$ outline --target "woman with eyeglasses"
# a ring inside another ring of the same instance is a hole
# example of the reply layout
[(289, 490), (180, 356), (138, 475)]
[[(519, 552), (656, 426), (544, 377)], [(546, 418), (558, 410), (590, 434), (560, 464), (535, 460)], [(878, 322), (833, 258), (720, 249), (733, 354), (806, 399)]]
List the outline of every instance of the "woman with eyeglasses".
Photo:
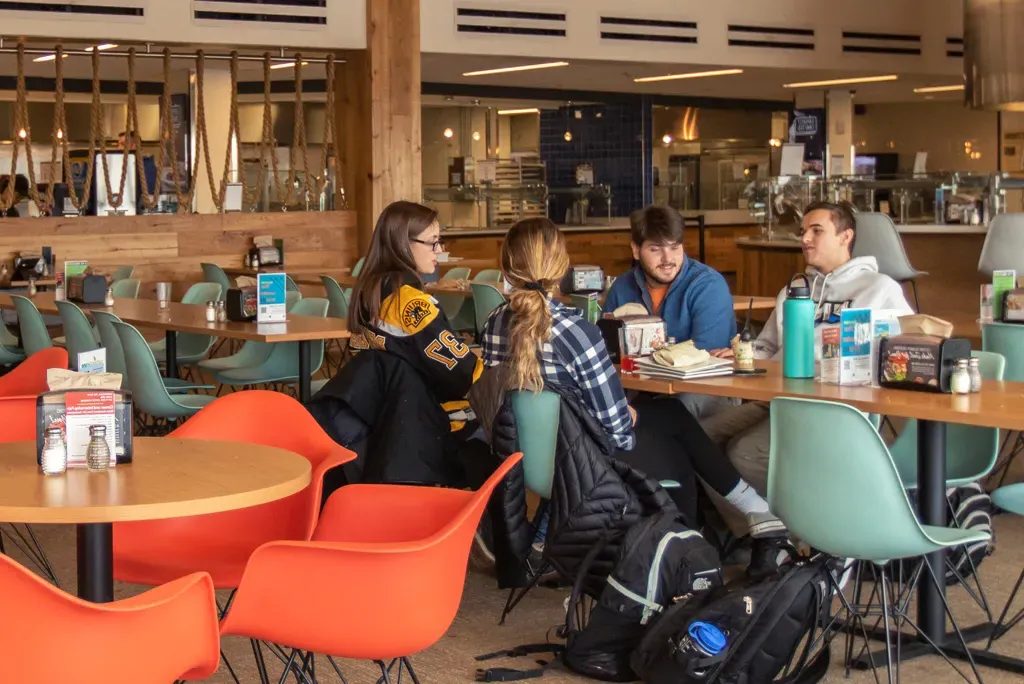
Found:
[(422, 205), (399, 200), (386, 207), (378, 219), (364, 266), (353, 290), (349, 313), (349, 327), (354, 333), (349, 347), (354, 351), (365, 349), (378, 349), (399, 355), (414, 366), (429, 379), (441, 402), (463, 399), (480, 371), (481, 363), (451, 328), (445, 315), (430, 295), (425, 292), (422, 276), (431, 274), (437, 269), (437, 254), (443, 250), (436, 211)]

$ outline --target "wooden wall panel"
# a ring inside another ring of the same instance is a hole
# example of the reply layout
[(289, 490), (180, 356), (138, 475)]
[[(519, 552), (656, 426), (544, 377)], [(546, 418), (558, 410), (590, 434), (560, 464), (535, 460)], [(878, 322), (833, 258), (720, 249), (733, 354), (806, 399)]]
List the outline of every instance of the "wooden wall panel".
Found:
[(226, 266), (240, 266), (254, 236), (269, 235), (284, 240), (286, 263), (295, 266), (351, 267), (358, 258), (355, 236), (355, 212), (283, 212), (271, 214), (246, 213), (215, 215), (146, 215), (142, 216), (9, 219), (0, 223), (0, 258), (9, 262), (21, 251), (39, 251), (44, 245), (52, 248), (59, 264), (67, 259), (84, 258), (101, 272), (129, 263), (136, 266), (136, 277), (144, 282), (143, 294), (152, 291), (151, 283), (163, 280), (175, 282), (176, 292), (201, 279), (201, 262), (211, 262)]
[(798, 244), (781, 248), (775, 248), (754, 244), (741, 244), (737, 250), (739, 260), (735, 291), (741, 295), (775, 297), (786, 284), (794, 273), (802, 272), (805, 266), (802, 252)]

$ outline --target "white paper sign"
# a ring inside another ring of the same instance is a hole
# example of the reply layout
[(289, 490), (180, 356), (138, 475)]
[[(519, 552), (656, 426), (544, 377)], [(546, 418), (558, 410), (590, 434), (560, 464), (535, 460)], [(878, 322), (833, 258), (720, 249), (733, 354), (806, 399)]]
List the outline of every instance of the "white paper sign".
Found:
[(802, 175), (802, 171), (805, 145), (802, 143), (784, 143), (782, 146), (779, 175), (784, 176), (798, 176)]
[(926, 165), (928, 153), (925, 151), (918, 151), (916, 154), (913, 169), (914, 176), (926, 174)]
[(497, 174), (497, 162), (494, 160), (476, 160), (476, 183), (495, 182)]

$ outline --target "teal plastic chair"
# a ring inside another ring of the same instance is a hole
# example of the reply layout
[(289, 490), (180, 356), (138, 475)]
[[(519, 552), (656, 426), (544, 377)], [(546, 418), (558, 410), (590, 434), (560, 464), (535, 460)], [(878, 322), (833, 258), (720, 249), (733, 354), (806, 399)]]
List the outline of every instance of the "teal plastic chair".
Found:
[(593, 324), (600, 318), (602, 309), (600, 303), (596, 297), (590, 297), (585, 295), (571, 294), (570, 299), (573, 306), (581, 310), (585, 319)]
[(65, 345), (67, 349), (70, 367), (73, 371), (78, 369), (78, 354), (94, 351), (101, 346), (87, 317), (78, 305), (70, 301), (57, 301), (56, 304), (64, 330)]
[[(982, 326), (982, 346), (983, 350), (1004, 355), (1006, 364), (1004, 380), (1018, 382), (1024, 381), (1024, 326), (1002, 323), (992, 323)], [(1002, 486), (1016, 457), (1024, 451), (1024, 434), (1018, 431), (1014, 438), (1014, 431), (1008, 431), (1000, 453), (1005, 452), (1005, 446), (1013, 439), (1013, 446), (1002, 462), (997, 465), (992, 476), (993, 480), (1001, 472), (998, 484)]]
[(350, 291), (343, 288), (340, 285), (333, 277), (326, 275), (320, 275), (321, 281), (325, 289), (329, 303), (328, 316), (334, 318), (347, 319), (350, 299)]
[(20, 295), (11, 295), (17, 313), (23, 349), (26, 356), (30, 356), (38, 351), (54, 346), (54, 342), (50, 337), (43, 317), (30, 298)]
[(491, 313), (505, 302), (504, 294), (496, 287), (487, 283), (474, 282), (470, 283), (475, 314), (476, 330), (478, 336), (482, 333), (482, 329)]
[(365, 262), (365, 257), (360, 257), (357, 261), (355, 265), (352, 270), (352, 276), (355, 277), (359, 276), (361, 272)]
[(478, 272), (476, 276), (474, 276), (473, 281), (483, 283), (497, 283), (501, 282), (501, 271), (497, 269), (485, 269)]
[(546, 500), (550, 499), (554, 472), (558, 429), (560, 414), (560, 395), (550, 391), (517, 391), (510, 392), (511, 407), (516, 421), (520, 449), (523, 454), (522, 464), (527, 488)]
[(111, 284), (112, 295), (116, 298), (126, 298), (137, 299), (140, 291), (141, 281), (134, 279), (128, 278), (115, 281)]
[(114, 321), (112, 325), (121, 343), (127, 372), (128, 388), (132, 393), (135, 406), (141, 411), (155, 418), (164, 419), (169, 421), (189, 417), (217, 398), (213, 395), (201, 394), (179, 394), (171, 395), (164, 383), (155, 359), (144, 338), (135, 327), (120, 321)]
[[(948, 424), (946, 431), (947, 467), (947, 487), (962, 486), (982, 478), (989, 474), (995, 466), (999, 452), (999, 429), (956, 424)], [(909, 489), (917, 489), (917, 420), (909, 419), (890, 449), (890, 453), (904, 486)], [(979, 359), (979, 367), (984, 380), (1003, 381), (1005, 360), (1002, 355), (989, 352), (973, 351), (971, 355)]]
[(294, 290), (290, 291), (286, 291), (286, 312), (291, 312), (297, 303), (302, 300), (303, 296), (298, 290)]
[(299, 289), (297, 285), (293, 279), (289, 275), (285, 274), (286, 282), (286, 291), (298, 291)]
[[(209, 374), (213, 374), (228, 370), (256, 366), (265, 362), (269, 356), (274, 344), (254, 341), (245, 341), (237, 352), (226, 356), (204, 359), (197, 364), (200, 369)], [(286, 292), (286, 310), (294, 313), (294, 308), (303, 299), (300, 292)]]
[[(224, 370), (210, 369), (210, 373), (216, 382), (222, 385), (237, 386), (248, 386), (297, 382), (299, 373), (298, 362), (298, 342), (280, 342), (267, 344), (271, 348), (265, 359), (255, 364), (231, 368)], [(291, 313), (295, 315), (326, 317), (329, 306), (328, 300), (324, 298), (304, 298), (296, 304)], [(311, 373), (316, 373), (324, 362), (324, 342), (321, 340), (310, 343), (310, 365)]]
[[(451, 329), (457, 331), (471, 331), (475, 329), (475, 311), (471, 298), (455, 294), (439, 294), (435, 295), (439, 306), (448, 318)], [(470, 268), (459, 267), (450, 269), (441, 278), (447, 280), (468, 280), (470, 275)]]
[[(177, 359), (179, 366), (195, 365), (207, 355), (215, 340), (214, 336), (191, 333), (176, 333), (176, 347)], [(186, 292), (182, 299), (182, 304), (205, 304), (210, 301), (219, 301), (222, 292), (221, 285), (214, 283), (203, 282), (192, 285)], [(166, 356), (166, 344), (165, 339), (148, 343), (154, 355), (162, 361)]]
[(19, 363), (25, 359), (25, 355), (22, 349), (18, 347), (18, 340), (4, 325), (0, 324), (0, 365), (9, 365)]
[[(792, 535), (817, 550), (839, 558), (851, 558), (881, 566), (893, 560), (914, 559), (950, 547), (989, 541), (990, 534), (978, 530), (922, 525), (918, 520), (885, 443), (863, 412), (845, 404), (797, 398), (773, 398), (770, 410), (771, 432), (767, 487), (769, 507), (786, 525)], [(875, 574), (880, 580), (886, 633), (890, 634), (890, 618), (897, 618), (897, 634), (904, 616), (899, 605), (890, 607), (887, 573), (878, 570)], [(923, 564), (929, 580), (937, 587), (939, 582), (928, 564)], [(892, 673), (891, 649), (887, 649), (887, 665)], [(845, 608), (853, 614), (856, 610), (842, 598)], [(854, 618), (863, 621), (866, 615), (857, 613)], [(946, 605), (947, 618), (955, 619)]]
[(226, 297), (227, 290), (235, 287), (231, 279), (225, 272), (221, 266), (211, 263), (201, 263), (204, 282), (215, 283), (221, 286), (221, 298)]
[[(999, 509), (1019, 517), (1024, 517), (1024, 483), (1017, 483), (1001, 487), (992, 493), (992, 500)], [(987, 649), (991, 648), (993, 641), (1001, 637), (1018, 623), (1024, 616), (1024, 612), (1019, 612), (1007, 622), (1009, 612), (1024, 581), (1024, 570), (1022, 570), (1012, 592), (1007, 601), (992, 631), (988, 644)]]
[[(124, 351), (119, 337), (113, 323), (122, 321), (114, 313), (95, 309), (92, 313), (100, 339), (101, 345), (106, 351), (106, 367), (108, 372), (122, 374), (121, 389), (129, 390), (128, 373)], [(197, 385), (179, 378), (168, 378), (161, 376), (163, 382), (168, 391), (173, 394), (187, 392), (202, 389), (214, 389), (213, 385)]]
[(131, 279), (134, 273), (135, 267), (131, 265), (124, 265), (116, 268), (111, 277), (111, 282), (116, 283), (123, 280)]

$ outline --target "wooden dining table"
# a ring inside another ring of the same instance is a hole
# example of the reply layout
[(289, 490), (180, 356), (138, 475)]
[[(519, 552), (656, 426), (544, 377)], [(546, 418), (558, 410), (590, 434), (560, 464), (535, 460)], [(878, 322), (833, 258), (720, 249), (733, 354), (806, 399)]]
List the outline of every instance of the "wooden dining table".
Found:
[(254, 444), (166, 437), (134, 439), (133, 461), (98, 473), (75, 467), (60, 475), (41, 475), (36, 460), (36, 442), (0, 443), (0, 520), (33, 524), (75, 524), (77, 528), (78, 597), (93, 602), (113, 601), (113, 523), (192, 516), (239, 509), (275, 501), (303, 490), (311, 482), (311, 467), (308, 458), (282, 449)]
[(295, 276), (309, 276), (323, 274), (344, 274), (351, 273), (351, 268), (347, 267), (303, 266), (270, 266), (257, 269), (245, 267), (223, 267), (224, 272), (231, 277), (255, 277), (261, 273), (286, 273), (295, 280)]
[[(311, 396), (311, 343), (318, 340), (341, 339), (350, 337), (345, 320), (288, 314), (286, 323), (232, 322), (207, 322), (205, 305), (198, 305), (169, 302), (163, 308), (157, 300), (124, 298), (115, 298), (113, 306), (107, 307), (103, 304), (78, 304), (87, 314), (92, 310), (109, 311), (125, 322), (135, 326), (164, 330), (166, 337), (166, 377), (178, 377), (176, 346), (176, 333), (181, 332), (269, 343), (298, 342), (299, 382), (300, 401), (306, 402)], [(30, 298), (42, 314), (59, 315), (54, 293), (38, 293)], [(10, 295), (0, 293), (0, 309), (14, 310), (14, 303)]]
[[(817, 382), (812, 379), (790, 379), (783, 377), (780, 362), (760, 361), (755, 364), (767, 371), (763, 374), (748, 376), (729, 376), (680, 380), (662, 380), (635, 374), (620, 374), (627, 389), (667, 394), (690, 393), (768, 402), (777, 397), (807, 398), (845, 403), (865, 412), (917, 420), (918, 510), (922, 523), (941, 527), (947, 526), (946, 469), (946, 426), (951, 423), (1017, 431), (1024, 430), (1024, 382), (984, 381), (981, 393), (957, 395), (864, 386), (842, 386)], [(947, 634), (943, 601), (945, 585), (938, 589), (930, 582), (920, 582), (918, 587), (917, 622), (924, 634), (950, 654), (966, 660), (967, 654), (953, 635)], [(984, 650), (970, 648), (969, 652), (976, 663), (1022, 673), (1024, 662)], [(989, 637), (992, 624), (985, 623), (961, 630), (967, 642)], [(901, 656), (905, 659), (935, 652), (926, 641), (903, 647)], [(937, 577), (943, 577), (945, 572), (945, 552), (940, 551), (925, 557)]]

